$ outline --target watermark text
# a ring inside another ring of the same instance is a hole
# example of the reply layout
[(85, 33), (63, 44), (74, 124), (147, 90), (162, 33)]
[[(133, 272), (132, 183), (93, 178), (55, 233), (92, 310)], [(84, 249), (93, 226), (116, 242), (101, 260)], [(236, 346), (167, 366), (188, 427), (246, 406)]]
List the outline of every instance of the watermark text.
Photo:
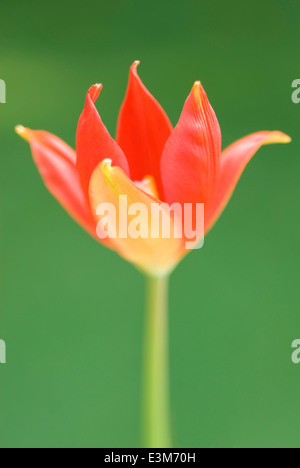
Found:
[(300, 79), (295, 79), (292, 83), (292, 88), (296, 88), (295, 89), (292, 94), (291, 98), (293, 103), (296, 104), (300, 103)]
[(6, 102), (6, 84), (4, 80), (0, 79), (0, 102), (1, 104), (5, 104)]
[(0, 364), (6, 364), (6, 345), (5, 341), (0, 339)]
[(292, 344), (292, 348), (294, 348), (295, 349), (292, 354), (292, 362), (295, 364), (300, 364), (300, 339), (295, 339)]
[(120, 195), (118, 205), (111, 203), (102, 203), (98, 205), (96, 213), (99, 220), (97, 226), (97, 236), (101, 239), (111, 238), (112, 239), (169, 239), (173, 238), (178, 239), (184, 239), (186, 250), (198, 249), (202, 247), (204, 243), (204, 203), (199, 203), (193, 204), (188, 202), (183, 205), (179, 203), (171, 204), (154, 202), (149, 205), (144, 203), (129, 203), (127, 195)]

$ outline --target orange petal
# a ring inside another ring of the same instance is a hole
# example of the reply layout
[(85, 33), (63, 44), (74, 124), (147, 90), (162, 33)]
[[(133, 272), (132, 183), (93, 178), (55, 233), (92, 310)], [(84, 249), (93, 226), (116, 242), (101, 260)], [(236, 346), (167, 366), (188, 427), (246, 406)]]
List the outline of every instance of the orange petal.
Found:
[(213, 205), (208, 213), (206, 213), (206, 225), (205, 230), (208, 231), (219, 217), (226, 206), (244, 170), (251, 158), (252, 158), (262, 145), (277, 143), (289, 143), (292, 139), (284, 133), (277, 131), (265, 131), (263, 132), (258, 132), (247, 136), (234, 143), (223, 151), (221, 158), (220, 176), (219, 176), (215, 200)]
[[(163, 275), (172, 270), (182, 255), (183, 243), (182, 238), (176, 238), (173, 230), (174, 226), (172, 216), (165, 209), (161, 202), (138, 188), (125, 174), (120, 168), (111, 166), (111, 161), (105, 159), (94, 171), (91, 178), (89, 191), (92, 210), (98, 223), (97, 234), (103, 236), (103, 231), (107, 231), (110, 238), (110, 244), (120, 255), (143, 271), (149, 274)], [(151, 210), (153, 205), (161, 207), (171, 227), (171, 238), (163, 238), (161, 226), (151, 219)], [(103, 222), (103, 216), (109, 206), (104, 204), (114, 207), (106, 217), (105, 226)], [(158, 232), (157, 238), (151, 237), (152, 228)], [(140, 231), (142, 237), (132, 238)], [(113, 226), (115, 220), (115, 229)]]

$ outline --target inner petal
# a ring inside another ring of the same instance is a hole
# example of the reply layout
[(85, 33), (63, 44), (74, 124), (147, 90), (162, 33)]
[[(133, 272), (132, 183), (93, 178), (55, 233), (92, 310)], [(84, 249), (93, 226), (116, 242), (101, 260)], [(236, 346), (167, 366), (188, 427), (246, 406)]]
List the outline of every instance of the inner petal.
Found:
[(149, 195), (157, 199), (160, 199), (159, 193), (157, 187), (155, 180), (153, 176), (148, 175), (144, 177), (142, 181), (135, 181), (134, 184), (141, 190), (142, 190)]

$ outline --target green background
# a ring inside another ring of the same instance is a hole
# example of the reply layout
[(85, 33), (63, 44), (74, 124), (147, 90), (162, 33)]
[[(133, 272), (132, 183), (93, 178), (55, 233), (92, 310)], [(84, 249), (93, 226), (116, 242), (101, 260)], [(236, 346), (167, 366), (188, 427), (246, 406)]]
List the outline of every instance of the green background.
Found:
[(206, 1), (151, 0), (20, 2), (1, 2), (0, 78), (7, 84), (7, 104), (0, 106), (1, 195), (0, 300), (1, 305), (0, 336), (7, 344), (7, 365), (0, 365), (0, 447), (136, 447), (140, 445), (140, 396), (142, 360), (144, 280), (134, 268), (90, 238), (69, 218), (44, 188), (31, 159), (28, 145), (14, 134), (14, 124), (52, 131), (74, 147), (76, 125), (89, 85), (101, 81), (104, 87), (98, 107), (110, 132), (114, 134), (117, 116), (125, 91), (129, 66), (136, 59), (141, 59), (139, 73), (145, 84), (161, 103), (175, 125), (194, 80), (201, 79), (219, 119), (223, 136), (223, 146), (251, 132), (272, 129), (281, 130), (293, 136), (293, 144), (264, 147), (248, 167), (226, 211), (206, 240), (204, 248), (189, 255), (172, 276), (171, 288), (170, 339), (172, 397), (172, 420), (175, 442), (178, 447), (300, 447), (300, 367), (291, 363), (291, 342), (300, 336), (299, 285), (300, 106), (291, 102), (291, 82), (299, 77), (299, 39), (300, 5), (298, 0)]

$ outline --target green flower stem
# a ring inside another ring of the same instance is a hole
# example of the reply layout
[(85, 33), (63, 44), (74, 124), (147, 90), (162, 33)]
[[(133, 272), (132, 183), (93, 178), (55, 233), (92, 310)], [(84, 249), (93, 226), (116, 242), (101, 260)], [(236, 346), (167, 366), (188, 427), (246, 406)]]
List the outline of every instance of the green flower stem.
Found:
[(145, 343), (144, 382), (144, 427), (145, 447), (150, 448), (171, 448), (170, 414), (169, 395), (169, 373), (168, 350), (168, 288), (169, 276), (164, 277), (147, 277), (147, 306), (146, 329)]

